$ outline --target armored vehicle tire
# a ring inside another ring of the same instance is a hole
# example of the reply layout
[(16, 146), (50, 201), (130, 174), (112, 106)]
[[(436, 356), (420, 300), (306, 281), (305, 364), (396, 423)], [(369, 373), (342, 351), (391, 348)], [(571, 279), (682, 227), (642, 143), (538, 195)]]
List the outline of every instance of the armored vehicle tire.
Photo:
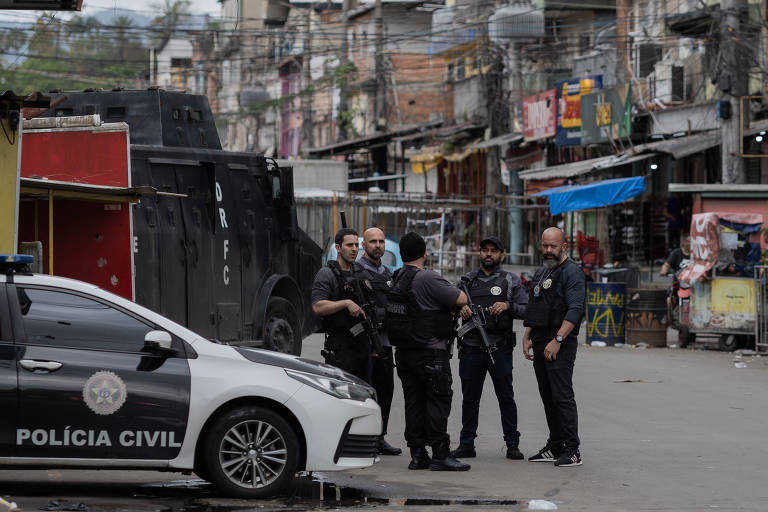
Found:
[(300, 446), (295, 432), (288, 422), (279, 414), (269, 409), (258, 407), (244, 407), (226, 413), (216, 420), (206, 436), (203, 450), (206, 469), (211, 482), (223, 493), (228, 496), (251, 499), (266, 498), (285, 491), (293, 481), (300, 458)]
[(681, 325), (678, 332), (678, 348), (684, 348), (688, 347), (690, 343), (694, 340), (696, 334), (691, 334), (687, 326)]
[(270, 297), (268, 303), (265, 317), (264, 328), (264, 337), (265, 347), (271, 350), (296, 355), (300, 355), (301, 349), (301, 328), (298, 315), (294, 306), (287, 300), (281, 297)]

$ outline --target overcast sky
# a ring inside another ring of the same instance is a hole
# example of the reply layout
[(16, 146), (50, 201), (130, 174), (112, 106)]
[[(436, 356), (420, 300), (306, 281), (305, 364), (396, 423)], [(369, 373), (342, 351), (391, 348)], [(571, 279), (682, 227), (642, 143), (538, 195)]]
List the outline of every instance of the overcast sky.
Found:
[[(84, 12), (87, 14), (89, 7), (95, 7), (100, 9), (120, 7), (118, 8), (146, 11), (144, 14), (154, 14), (156, 11), (151, 8), (155, 4), (164, 4), (164, 0), (131, 0), (129, 3), (124, 0), (84, 0)], [(216, 0), (192, 0), (190, 9), (193, 14), (203, 14), (207, 13), (216, 16), (220, 16), (220, 3)]]

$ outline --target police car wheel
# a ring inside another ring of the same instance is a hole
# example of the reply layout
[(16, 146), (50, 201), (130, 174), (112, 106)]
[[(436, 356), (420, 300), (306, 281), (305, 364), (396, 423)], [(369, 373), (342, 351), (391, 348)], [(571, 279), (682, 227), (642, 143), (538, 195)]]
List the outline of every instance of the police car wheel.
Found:
[(301, 330), (299, 325), (298, 316), (294, 307), (289, 301), (281, 297), (270, 297), (267, 307), (264, 331), (264, 339), (266, 347), (271, 350), (296, 355), (300, 355), (301, 347)]
[(292, 482), (298, 466), (300, 449), (297, 437), (292, 427), (281, 415), (269, 409), (258, 407), (244, 407), (225, 414), (215, 422), (206, 437), (205, 454), (206, 470), (211, 482), (226, 495), (243, 498), (263, 498), (280, 493)]

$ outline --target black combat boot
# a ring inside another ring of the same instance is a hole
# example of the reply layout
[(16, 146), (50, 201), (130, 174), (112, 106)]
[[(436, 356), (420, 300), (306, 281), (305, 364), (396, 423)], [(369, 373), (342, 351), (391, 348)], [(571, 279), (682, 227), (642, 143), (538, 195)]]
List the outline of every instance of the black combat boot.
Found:
[(389, 444), (384, 438), (385, 437), (381, 436), (378, 442), (378, 453), (382, 455), (396, 456), (401, 454), (402, 450)]
[(413, 470), (430, 469), (431, 459), (425, 447), (410, 447), (410, 451), (412, 459), (409, 464), (408, 469)]
[(507, 444), (506, 458), (514, 460), (524, 460), (524, 455), (520, 451), (517, 445)]
[(433, 445), (433, 455), (432, 460), (428, 468), (433, 471), (465, 471), (470, 470), (471, 466), (458, 460), (450, 454), (448, 442)]

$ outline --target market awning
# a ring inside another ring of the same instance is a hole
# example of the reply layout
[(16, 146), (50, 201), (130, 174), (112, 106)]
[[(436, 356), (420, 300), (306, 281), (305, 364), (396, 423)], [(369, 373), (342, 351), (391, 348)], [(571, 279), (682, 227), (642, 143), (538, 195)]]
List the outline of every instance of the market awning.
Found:
[(654, 156), (654, 152), (640, 155), (614, 155), (585, 160), (539, 169), (528, 170), (519, 172), (520, 178), (528, 180), (539, 180), (543, 181), (558, 178), (567, 178), (587, 174), (595, 170), (607, 169), (613, 167), (624, 165), (651, 158)]
[(556, 215), (567, 212), (618, 204), (641, 194), (646, 188), (645, 179), (641, 176), (629, 178), (621, 178), (604, 180), (583, 185), (569, 185), (557, 187), (534, 194), (533, 197), (544, 196), (548, 197), (550, 213)]
[(179, 197), (186, 197), (186, 194), (177, 194), (158, 191), (150, 186), (130, 187), (119, 187), (84, 184), (32, 178), (20, 178), (20, 194), (24, 196), (35, 196), (60, 198), (112, 203), (137, 203), (141, 196), (158, 195), (165, 195)]
[(443, 155), (440, 153), (422, 153), (410, 157), (412, 171), (416, 174), (422, 174), (429, 171), (438, 165), (442, 161)]

